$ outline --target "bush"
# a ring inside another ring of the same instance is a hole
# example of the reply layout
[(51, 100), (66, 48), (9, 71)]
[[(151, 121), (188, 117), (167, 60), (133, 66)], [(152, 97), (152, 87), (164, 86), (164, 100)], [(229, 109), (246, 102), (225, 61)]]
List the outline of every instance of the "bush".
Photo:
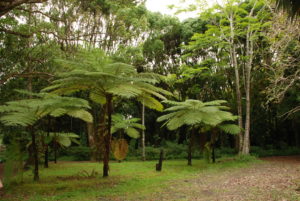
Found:
[(252, 155), (255, 155), (259, 157), (276, 156), (283, 156), (292, 155), (296, 155), (300, 154), (300, 148), (296, 147), (287, 147), (280, 149), (276, 149), (272, 147), (274, 146), (266, 146), (267, 148), (263, 149), (265, 148), (254, 146), (252, 146), (250, 150)]
[(228, 147), (222, 147), (218, 148), (215, 150), (216, 158), (227, 157), (233, 156), (237, 154), (235, 150), (235, 149)]
[(257, 157), (252, 155), (238, 155), (240, 156), (236, 156), (235, 158), (237, 161), (244, 162), (249, 162), (257, 160)]
[(167, 141), (164, 147), (165, 153), (165, 159), (183, 159), (187, 158), (187, 150), (188, 148), (186, 144), (180, 144), (172, 142)]
[[(185, 144), (179, 144), (172, 142), (168, 141), (161, 147), (145, 146), (146, 158), (148, 160), (155, 160), (159, 159), (160, 151), (162, 147), (164, 149), (164, 159), (186, 159), (187, 157), (187, 145)], [(129, 160), (133, 160), (133, 159), (137, 160), (141, 159), (142, 150), (140, 148), (138, 149), (134, 149), (135, 142), (131, 142), (133, 143), (130, 143), (129, 151), (128, 155), (126, 159)], [(193, 158), (200, 158), (203, 156), (202, 155), (199, 150), (195, 148), (193, 152)]]
[(75, 147), (71, 147), (64, 149), (63, 148), (60, 152), (60, 156), (59, 159), (62, 160), (66, 160), (71, 161), (69, 160), (76, 161), (86, 161), (90, 160), (91, 154), (91, 152), (90, 147), (78, 146), (73, 146)]

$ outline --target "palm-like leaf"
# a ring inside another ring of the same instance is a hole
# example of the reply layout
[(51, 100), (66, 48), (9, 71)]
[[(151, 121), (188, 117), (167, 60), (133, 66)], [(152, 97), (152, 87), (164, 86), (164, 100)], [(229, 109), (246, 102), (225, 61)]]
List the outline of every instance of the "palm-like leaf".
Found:
[(61, 146), (62, 147), (69, 147), (74, 141), (76, 144), (80, 144), (77, 141), (77, 140), (79, 137), (80, 136), (74, 133), (70, 133), (56, 132), (45, 133), (47, 132), (40, 131), (39, 134), (42, 135), (46, 136), (45, 142), (48, 144), (52, 142), (53, 142)]
[(235, 135), (241, 132), (241, 128), (237, 125), (233, 124), (220, 124), (222, 125), (218, 125), (218, 129), (219, 128), (223, 131), (227, 133)]
[(139, 137), (139, 133), (138, 129), (143, 130), (145, 130), (145, 128), (142, 124), (136, 123), (141, 120), (138, 118), (132, 118), (126, 119), (123, 115), (119, 114), (116, 114), (112, 116), (113, 125), (112, 128), (112, 134), (118, 132), (118, 131), (122, 131), (132, 138), (137, 138)]
[(51, 91), (57, 94), (68, 94), (82, 90), (90, 90), (90, 99), (97, 103), (104, 103), (104, 96), (109, 95), (126, 98), (136, 98), (139, 102), (144, 102), (145, 106), (158, 110), (162, 110), (163, 107), (157, 98), (165, 100), (165, 95), (172, 95), (168, 92), (152, 84), (159, 82), (160, 76), (148, 73), (138, 73), (134, 67), (130, 65), (122, 63), (115, 63), (108, 58), (100, 51), (93, 50), (88, 52), (82, 52), (73, 60), (59, 60), (60, 64), (73, 70), (69, 72), (60, 74), (60, 79), (54, 81), (52, 86), (45, 88), (44, 91)]
[(217, 100), (208, 102), (204, 102), (197, 100), (187, 100), (183, 102), (169, 101), (163, 101), (168, 104), (174, 105), (164, 110), (170, 113), (163, 115), (156, 120), (159, 122), (165, 121), (165, 125), (167, 126), (169, 130), (174, 130), (184, 125), (193, 126), (203, 124), (211, 126), (216, 126), (226, 121), (232, 121), (238, 118), (228, 111), (223, 111), (223, 109), (228, 109), (220, 104), (227, 102), (223, 100)]
[(66, 97), (62, 97), (57, 95), (45, 93), (33, 93), (22, 91), (17, 91), (26, 95), (30, 95), (35, 98), (8, 102), (4, 105), (0, 106), (0, 113), (2, 113), (0, 120), (2, 122), (6, 125), (13, 126), (18, 126), (16, 125), (25, 126), (34, 125), (37, 121), (48, 115), (55, 117), (66, 115), (72, 116), (76, 118), (79, 118), (85, 121), (90, 122), (92, 121), (92, 115), (85, 110), (90, 108), (87, 101), (78, 98)]

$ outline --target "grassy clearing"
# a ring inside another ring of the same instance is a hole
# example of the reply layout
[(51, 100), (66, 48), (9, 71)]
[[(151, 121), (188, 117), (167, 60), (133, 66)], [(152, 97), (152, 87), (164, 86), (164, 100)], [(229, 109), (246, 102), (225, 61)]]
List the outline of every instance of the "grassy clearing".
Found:
[[(56, 164), (51, 163), (49, 169), (42, 169), (40, 175), (41, 179), (39, 183), (32, 182), (32, 175), (29, 171), (24, 175), (24, 184), (13, 185), (8, 189), (4, 197), (0, 200), (11, 201), (27, 200), (34, 201), (75, 200), (87, 201), (100, 200), (105, 198), (110, 199), (121, 197), (125, 199), (131, 199), (138, 191), (139, 196), (146, 196), (151, 193), (159, 193), (167, 186), (169, 182), (173, 182), (177, 180), (192, 178), (200, 173), (212, 173), (227, 170), (230, 168), (242, 168), (257, 162), (256, 160), (228, 160), (222, 163), (208, 164), (201, 160), (193, 160), (193, 166), (187, 166), (185, 160), (169, 161), (165, 161), (163, 165), (163, 172), (155, 172), (155, 165), (156, 161), (136, 162), (111, 163), (110, 177), (106, 178), (101, 178), (101, 171), (102, 165), (98, 163), (86, 162), (63, 162)], [(90, 174), (93, 170), (99, 173), (96, 177), (90, 178), (76, 176), (84, 170)]]

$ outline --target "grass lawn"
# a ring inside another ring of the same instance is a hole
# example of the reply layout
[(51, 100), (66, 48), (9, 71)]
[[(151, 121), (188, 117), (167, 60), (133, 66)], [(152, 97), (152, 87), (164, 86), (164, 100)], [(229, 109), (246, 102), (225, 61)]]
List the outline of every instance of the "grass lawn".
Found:
[[(178, 160), (176, 161), (164, 161), (162, 172), (156, 172), (155, 167), (156, 161), (139, 162), (123, 162), (121, 163), (111, 162), (110, 167), (110, 176), (107, 178), (102, 178), (102, 164), (89, 162), (60, 162), (57, 164), (50, 163), (50, 169), (40, 169), (40, 182), (33, 182), (31, 171), (26, 172), (24, 176), (24, 184), (12, 184), (10, 188), (6, 190), (4, 198), (0, 198), (0, 200), (11, 201), (29, 200), (31, 201), (78, 200), (82, 201), (105, 200), (128, 200), (133, 199), (138, 194), (139, 198), (146, 197), (150, 194), (162, 192), (169, 183), (179, 180), (188, 179), (200, 174), (220, 172), (230, 169), (243, 168), (258, 162), (254, 160), (250, 162), (235, 160), (228, 160), (225, 162), (213, 164), (207, 164), (201, 160), (193, 160), (193, 166), (187, 166), (187, 160)], [(98, 173), (95, 177), (90, 177), (84, 176), (83, 170), (90, 174), (94, 171)]]

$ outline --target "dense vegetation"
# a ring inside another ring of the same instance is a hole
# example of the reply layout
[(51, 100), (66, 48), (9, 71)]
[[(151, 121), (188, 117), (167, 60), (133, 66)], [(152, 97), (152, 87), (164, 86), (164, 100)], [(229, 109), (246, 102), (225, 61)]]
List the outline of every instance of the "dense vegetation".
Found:
[(258, 156), (300, 154), (299, 81), (300, 75), (300, 27), (297, 10), (288, 7), (295, 5), (279, 4), (290, 11), (291, 20), (286, 13), (275, 9), (276, 3), (265, 0), (232, 0), (222, 5), (216, 5), (201, 12), (198, 17), (180, 21), (175, 17), (167, 16), (147, 10), (143, 0), (56, 0), (38, 1), (0, 3), (0, 105), (0, 150), (5, 149), (0, 156), (1, 161), (5, 161), (7, 184), (13, 175), (22, 176), (24, 168), (34, 166), (34, 180), (39, 180), (39, 166), (43, 163), (46, 169), (49, 165), (48, 160), (82, 160), (103, 161), (103, 176), (109, 176), (109, 162), (112, 158), (119, 161), (132, 159), (139, 160), (147, 160), (158, 159), (163, 150), (165, 159), (179, 159), (188, 158), (188, 165), (192, 164), (191, 159), (204, 157), (207, 162), (213, 162), (222, 155), (248, 155), (252, 153)]

